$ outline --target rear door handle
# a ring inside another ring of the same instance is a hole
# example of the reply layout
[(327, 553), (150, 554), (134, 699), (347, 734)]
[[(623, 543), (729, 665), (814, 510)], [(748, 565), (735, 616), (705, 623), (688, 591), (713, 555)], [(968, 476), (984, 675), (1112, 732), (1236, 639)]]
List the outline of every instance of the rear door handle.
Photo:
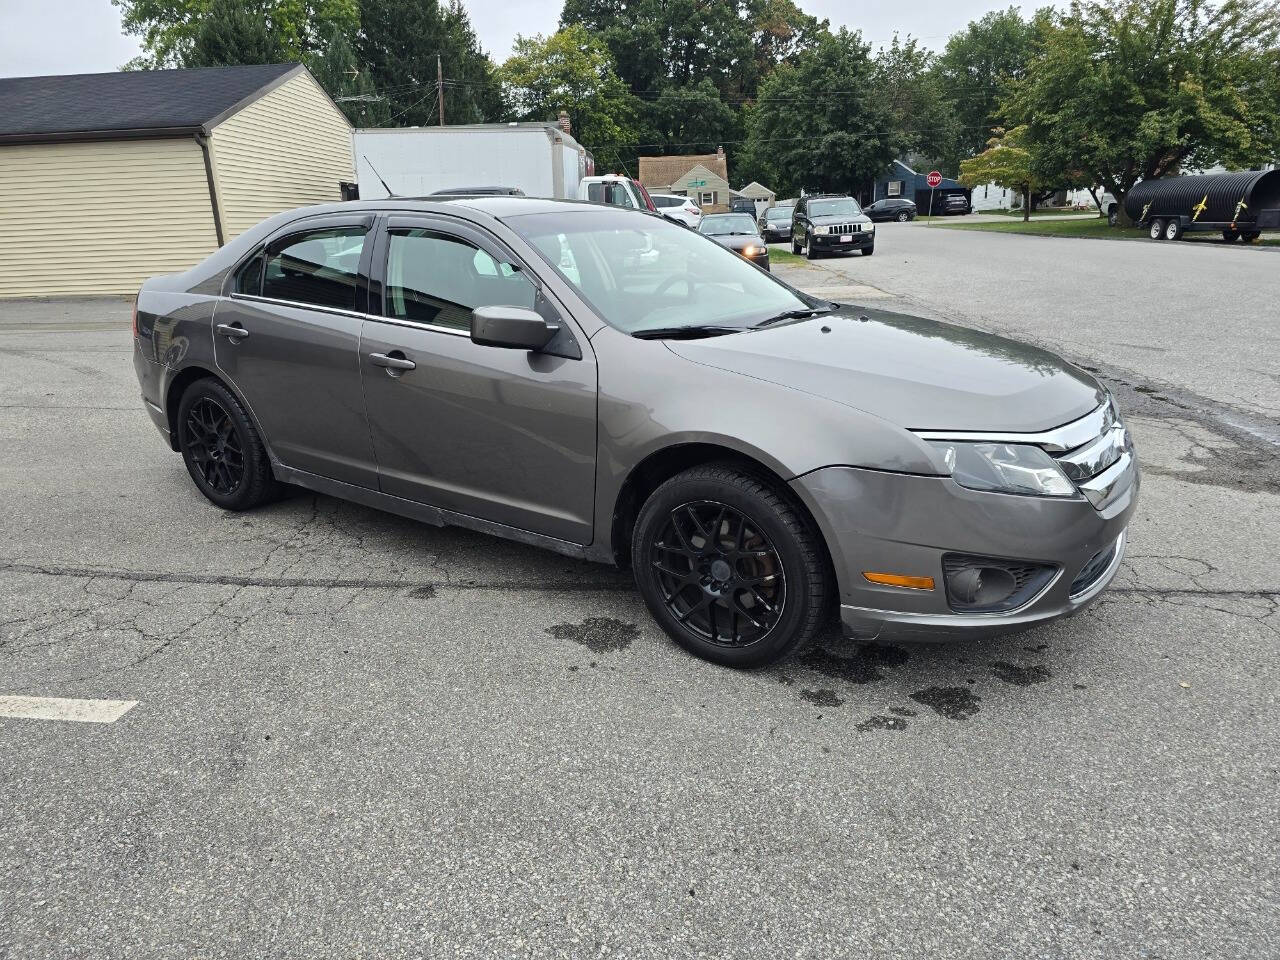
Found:
[(406, 358), (402, 354), (398, 356), (378, 353), (373, 353), (368, 356), (373, 364), (390, 370), (403, 371), (410, 371), (416, 369), (416, 363)]
[(218, 334), (229, 338), (236, 342), (249, 336), (249, 332), (241, 326), (230, 324), (217, 324), (215, 329)]

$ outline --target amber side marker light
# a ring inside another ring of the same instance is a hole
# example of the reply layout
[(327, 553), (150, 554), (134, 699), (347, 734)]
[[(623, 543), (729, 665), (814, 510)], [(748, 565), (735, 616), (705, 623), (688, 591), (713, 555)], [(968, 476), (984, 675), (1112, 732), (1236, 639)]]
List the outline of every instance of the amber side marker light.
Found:
[(909, 589), (926, 590), (934, 589), (934, 578), (926, 576), (912, 576), (896, 574), (864, 571), (863, 575), (865, 579), (872, 583)]

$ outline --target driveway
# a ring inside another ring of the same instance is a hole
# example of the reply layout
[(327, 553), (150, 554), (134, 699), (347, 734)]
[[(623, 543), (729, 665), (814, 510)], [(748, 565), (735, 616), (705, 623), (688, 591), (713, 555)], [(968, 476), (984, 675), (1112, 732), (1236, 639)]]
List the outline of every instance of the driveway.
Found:
[[(1174, 390), (1224, 404), (1266, 387), (1277, 356), (1260, 334), (1230, 363), (1237, 326), (1193, 303), (1178, 306), (1178, 336), (1163, 336), (1112, 280), (1130, 271), (1105, 259), (1155, 256), (1136, 244), (1052, 243), (913, 228), (885, 234), (881, 255), (792, 272), (814, 287), (874, 283), (881, 301), (1023, 333), (1130, 371), (1119, 385), (1147, 471), (1127, 563), (1114, 589), (1079, 618), (1015, 637), (937, 647), (854, 645), (830, 635), (819, 648), (769, 671), (734, 673), (685, 656), (653, 626), (626, 575), (463, 531), (437, 529), (302, 492), (249, 515), (218, 512), (199, 496), (142, 411), (131, 367), (127, 304), (118, 301), (0, 304), (0, 715), (0, 851), (0, 957), (585, 957), (1272, 958), (1280, 938), (1277, 620), (1280, 510), (1272, 451), (1194, 410), (1134, 389), (1157, 375)], [(1158, 248), (1178, 266), (1137, 282), (1188, 293), (1190, 253)], [(1272, 263), (1243, 251), (1224, 271)], [(1115, 354), (1112, 341), (1168, 348)], [(105, 722), (12, 718), (42, 712)]]

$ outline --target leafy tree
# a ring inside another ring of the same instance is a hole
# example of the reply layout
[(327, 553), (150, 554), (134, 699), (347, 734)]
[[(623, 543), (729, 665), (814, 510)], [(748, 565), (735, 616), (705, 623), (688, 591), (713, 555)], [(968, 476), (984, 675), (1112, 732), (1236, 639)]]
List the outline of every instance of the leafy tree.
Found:
[(954, 104), (954, 127), (940, 164), (949, 172), (955, 170), (959, 160), (982, 151), (994, 127), (1001, 123), (1000, 103), (1011, 82), (1023, 76), (1033, 55), (1036, 36), (1051, 13), (1047, 9), (1039, 13), (1030, 22), (1024, 21), (1016, 6), (1002, 11), (993, 11), (968, 25), (966, 29), (951, 36), (933, 68), (938, 89)]
[[(121, 10), (123, 31), (141, 38), (144, 53), (128, 65), (137, 68), (161, 68), (187, 65), (203, 32), (202, 50), (197, 55), (203, 63), (222, 55), (233, 56), (236, 63), (298, 61), (321, 48), (321, 34), (327, 26), (354, 33), (359, 22), (357, 0), (255, 0), (237, 5), (244, 8), (244, 16), (235, 16), (236, 4), (211, 0), (111, 0)], [(255, 49), (272, 60), (244, 59)], [(256, 17), (261, 21), (261, 29), (251, 21)], [(205, 22), (212, 17), (215, 23), (208, 28)]]
[(853, 190), (875, 177), (895, 155), (890, 112), (874, 89), (875, 66), (859, 33), (843, 30), (819, 37), (814, 45), (797, 56), (794, 63), (783, 63), (762, 83), (758, 100), (748, 117), (748, 154), (753, 172), (783, 195), (801, 190)]
[(643, 107), (616, 73), (611, 56), (603, 41), (579, 25), (571, 25), (550, 36), (516, 37), (513, 55), (498, 69), (498, 76), (505, 89), (508, 104), (517, 119), (532, 121), (555, 120), (561, 108), (569, 112), (574, 128), (574, 136), (589, 149), (602, 151), (602, 159), (635, 143), (640, 135), (639, 116)]
[(345, 33), (330, 25), (322, 36), (322, 50), (306, 58), (306, 64), (317, 80), (331, 96), (353, 125), (361, 127), (371, 127), (387, 125), (390, 115), (389, 103), (386, 97), (378, 93), (370, 75), (357, 58), (353, 46)]
[(882, 98), (889, 111), (889, 127), (893, 132), (893, 149), (896, 156), (920, 156), (944, 165), (943, 158), (951, 155), (958, 134), (955, 107), (938, 72), (934, 68), (934, 55), (920, 46), (915, 38), (908, 37), (905, 41), (895, 36), (889, 47), (880, 49), (876, 55), (873, 82), (878, 96)]
[(667, 86), (647, 108), (646, 113), (650, 135), (659, 143), (665, 145), (665, 149), (647, 146), (642, 147), (642, 152), (699, 153), (713, 153), (719, 145), (740, 140), (742, 129), (738, 112), (723, 100), (710, 79), (704, 78), (694, 84)]
[(1009, 119), (1027, 127), (1026, 145), (1042, 169), (1079, 169), (1091, 182), (1102, 183), (1121, 203), (1135, 182), (1177, 173), (1185, 166), (1254, 166), (1280, 156), (1280, 6), (1273, 0), (1090, 0), (1076, 3), (1046, 33), (1038, 53), (1004, 105)]
[(448, 124), (484, 122), (499, 119), (505, 112), (495, 68), (480, 47), (466, 11), (458, 0), (443, 5), (434, 0), (360, 0), (360, 30), (354, 42), (355, 53), (366, 69), (375, 90), (386, 99), (391, 125), (430, 125), (438, 122), (436, 89), (438, 55), (441, 59), (445, 84), (445, 119)]
[(1018, 191), (1022, 198), (1023, 220), (1029, 220), (1032, 203), (1032, 193), (1046, 186), (1038, 177), (1032, 155), (1026, 144), (1027, 127), (1023, 125), (1006, 132), (997, 127), (985, 151), (960, 163), (959, 182), (971, 188), (988, 183), (995, 183), (1005, 188)]

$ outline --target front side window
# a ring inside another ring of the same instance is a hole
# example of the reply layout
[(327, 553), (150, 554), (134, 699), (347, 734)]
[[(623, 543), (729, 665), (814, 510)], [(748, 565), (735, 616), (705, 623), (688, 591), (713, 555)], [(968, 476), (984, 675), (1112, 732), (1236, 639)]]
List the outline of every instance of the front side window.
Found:
[[(603, 209), (587, 212), (532, 214), (510, 217), (506, 222), (532, 244), (542, 257), (589, 302), (604, 321), (628, 334), (684, 326), (711, 325), (749, 326), (784, 311), (808, 308), (810, 304), (764, 272), (705, 236), (663, 219), (643, 217), (628, 212)], [(743, 216), (750, 230), (755, 233), (753, 221)]]
[(261, 296), (265, 251), (260, 249), (254, 255), (251, 260), (245, 263), (236, 274), (234, 289), (235, 293)]
[(393, 230), (390, 236), (386, 281), (386, 316), (461, 330), (470, 330), (471, 311), (476, 307), (500, 305), (534, 308), (536, 295), (534, 285), (512, 264), (497, 260), (481, 249), (454, 237), (425, 228)]
[(366, 231), (362, 225), (317, 230), (290, 236), (274, 243), (267, 249), (262, 281), (262, 296), (273, 299), (350, 310), (357, 309), (360, 284), (359, 267)]

